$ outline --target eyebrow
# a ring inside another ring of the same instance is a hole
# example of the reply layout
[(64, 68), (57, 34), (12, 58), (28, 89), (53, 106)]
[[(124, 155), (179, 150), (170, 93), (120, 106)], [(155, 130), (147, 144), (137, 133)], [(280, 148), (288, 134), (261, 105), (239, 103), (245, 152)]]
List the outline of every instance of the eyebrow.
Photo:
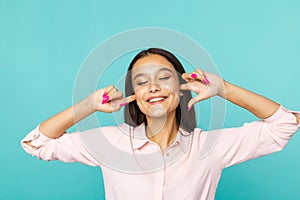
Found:
[[(168, 71), (172, 73), (172, 70), (171, 70), (167, 68), (162, 68), (157, 71), (159, 72), (164, 71)], [(133, 80), (134, 80), (139, 77), (141, 76), (145, 76), (147, 74), (145, 73), (140, 73), (136, 75)]]

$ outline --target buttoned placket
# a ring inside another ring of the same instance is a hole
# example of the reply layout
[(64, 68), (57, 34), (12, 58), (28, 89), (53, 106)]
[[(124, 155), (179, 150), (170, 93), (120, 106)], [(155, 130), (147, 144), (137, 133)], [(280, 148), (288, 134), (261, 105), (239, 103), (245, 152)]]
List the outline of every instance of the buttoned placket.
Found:
[(168, 163), (169, 158), (173, 148), (176, 147), (177, 143), (178, 145), (178, 141), (174, 142), (176, 143), (170, 145), (167, 149), (164, 155), (163, 156), (163, 160), (164, 164), (163, 162), (164, 167), (163, 174), (164, 172), (163, 179), (163, 187), (162, 191), (163, 191), (162, 195), (162, 199), (164, 199), (165, 194), (166, 178), (166, 172), (167, 168), (166, 163)]
[(153, 142), (150, 143), (153, 143), (154, 147), (158, 152), (159, 150), (162, 157), (163, 163), (163, 169), (158, 171), (159, 173), (157, 174), (157, 178), (158, 180), (156, 184), (155, 185), (155, 194), (157, 194), (156, 198), (154, 199), (159, 199), (163, 200), (164, 192), (165, 176), (165, 163), (163, 155), (161, 149), (159, 145)]
[[(147, 138), (146, 137), (144, 126), (139, 126), (135, 131), (139, 137), (143, 137), (145, 139), (142, 141), (138, 141), (138, 139), (134, 140), (136, 142), (135, 145), (136, 150), (143, 147), (144, 144), (148, 142), (149, 143), (153, 145), (154, 150), (159, 151), (160, 151), (160, 155), (162, 156), (163, 166), (162, 170), (157, 171), (157, 176), (158, 182), (157, 180), (155, 184), (154, 195), (155, 199), (159, 199), (163, 200), (164, 199), (166, 182), (166, 177), (167, 163), (168, 165), (173, 158), (174, 160), (174, 155), (177, 155), (177, 150), (179, 154), (179, 155), (185, 152), (186, 152), (187, 145), (181, 144), (181, 146), (179, 141), (180, 141), (184, 143), (187, 141), (183, 142), (183, 137), (185, 136), (177, 135), (177, 136), (175, 140), (167, 149), (164, 155), (162, 152), (160, 146), (156, 143), (152, 141)], [(180, 130), (178, 134), (180, 134), (184, 130)]]
[[(162, 175), (159, 174), (158, 177), (159, 178), (161, 177), (163, 179), (158, 182), (160, 183), (157, 187), (156, 185), (157, 194), (162, 194), (158, 196), (157, 195), (157, 199), (159, 199), (163, 200), (165, 195), (166, 178), (167, 162), (168, 164), (171, 158), (172, 160), (171, 154), (172, 156), (172, 151), (174, 151), (179, 143), (180, 142), (176, 139), (174, 143), (169, 146), (166, 151), (165, 154), (163, 154), (159, 145), (153, 142), (149, 141), (150, 142), (155, 146), (156, 150), (160, 151), (161, 155), (162, 155), (163, 163), (163, 168), (161, 171)], [(179, 132), (178, 134), (180, 134)]]

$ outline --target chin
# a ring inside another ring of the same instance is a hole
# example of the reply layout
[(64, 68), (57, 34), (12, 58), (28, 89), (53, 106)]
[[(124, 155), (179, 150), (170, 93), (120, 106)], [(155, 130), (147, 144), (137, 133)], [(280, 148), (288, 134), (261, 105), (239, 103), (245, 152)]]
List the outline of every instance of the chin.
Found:
[(149, 109), (148, 116), (152, 118), (156, 118), (165, 117), (167, 113), (165, 109), (164, 110), (163, 106), (159, 105), (155, 105), (150, 108), (152, 109)]

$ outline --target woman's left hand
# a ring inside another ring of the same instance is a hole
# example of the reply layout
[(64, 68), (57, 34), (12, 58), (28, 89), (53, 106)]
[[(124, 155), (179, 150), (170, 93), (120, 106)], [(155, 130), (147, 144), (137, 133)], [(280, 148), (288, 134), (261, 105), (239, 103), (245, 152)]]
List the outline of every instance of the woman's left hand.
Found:
[(182, 77), (187, 83), (180, 85), (180, 89), (183, 90), (190, 90), (198, 94), (198, 95), (190, 100), (188, 104), (188, 110), (190, 110), (194, 104), (203, 100), (207, 99), (216, 95), (222, 96), (223, 98), (225, 93), (224, 84), (225, 81), (220, 77), (214, 74), (207, 72), (205, 72), (199, 69), (197, 69), (192, 73), (186, 73), (182, 74)]

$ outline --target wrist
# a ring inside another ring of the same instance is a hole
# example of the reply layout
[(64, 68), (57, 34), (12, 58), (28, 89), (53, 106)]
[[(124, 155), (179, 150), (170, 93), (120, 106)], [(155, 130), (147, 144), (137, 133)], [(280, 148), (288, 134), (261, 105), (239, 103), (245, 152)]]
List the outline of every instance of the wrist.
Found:
[(223, 80), (221, 88), (221, 90), (218, 95), (219, 96), (225, 99), (228, 99), (228, 97), (230, 93), (231, 84), (228, 82), (224, 80)]
[(84, 104), (87, 110), (91, 111), (89, 112), (94, 112), (98, 111), (96, 109), (95, 99), (95, 95), (94, 93), (90, 95), (85, 99), (83, 100), (84, 102)]
[(96, 111), (95, 108), (94, 102), (92, 98), (89, 97), (85, 99), (81, 102), (81, 106), (79, 107), (83, 107), (81, 108), (87, 112), (87, 113), (91, 114), (95, 112)]

